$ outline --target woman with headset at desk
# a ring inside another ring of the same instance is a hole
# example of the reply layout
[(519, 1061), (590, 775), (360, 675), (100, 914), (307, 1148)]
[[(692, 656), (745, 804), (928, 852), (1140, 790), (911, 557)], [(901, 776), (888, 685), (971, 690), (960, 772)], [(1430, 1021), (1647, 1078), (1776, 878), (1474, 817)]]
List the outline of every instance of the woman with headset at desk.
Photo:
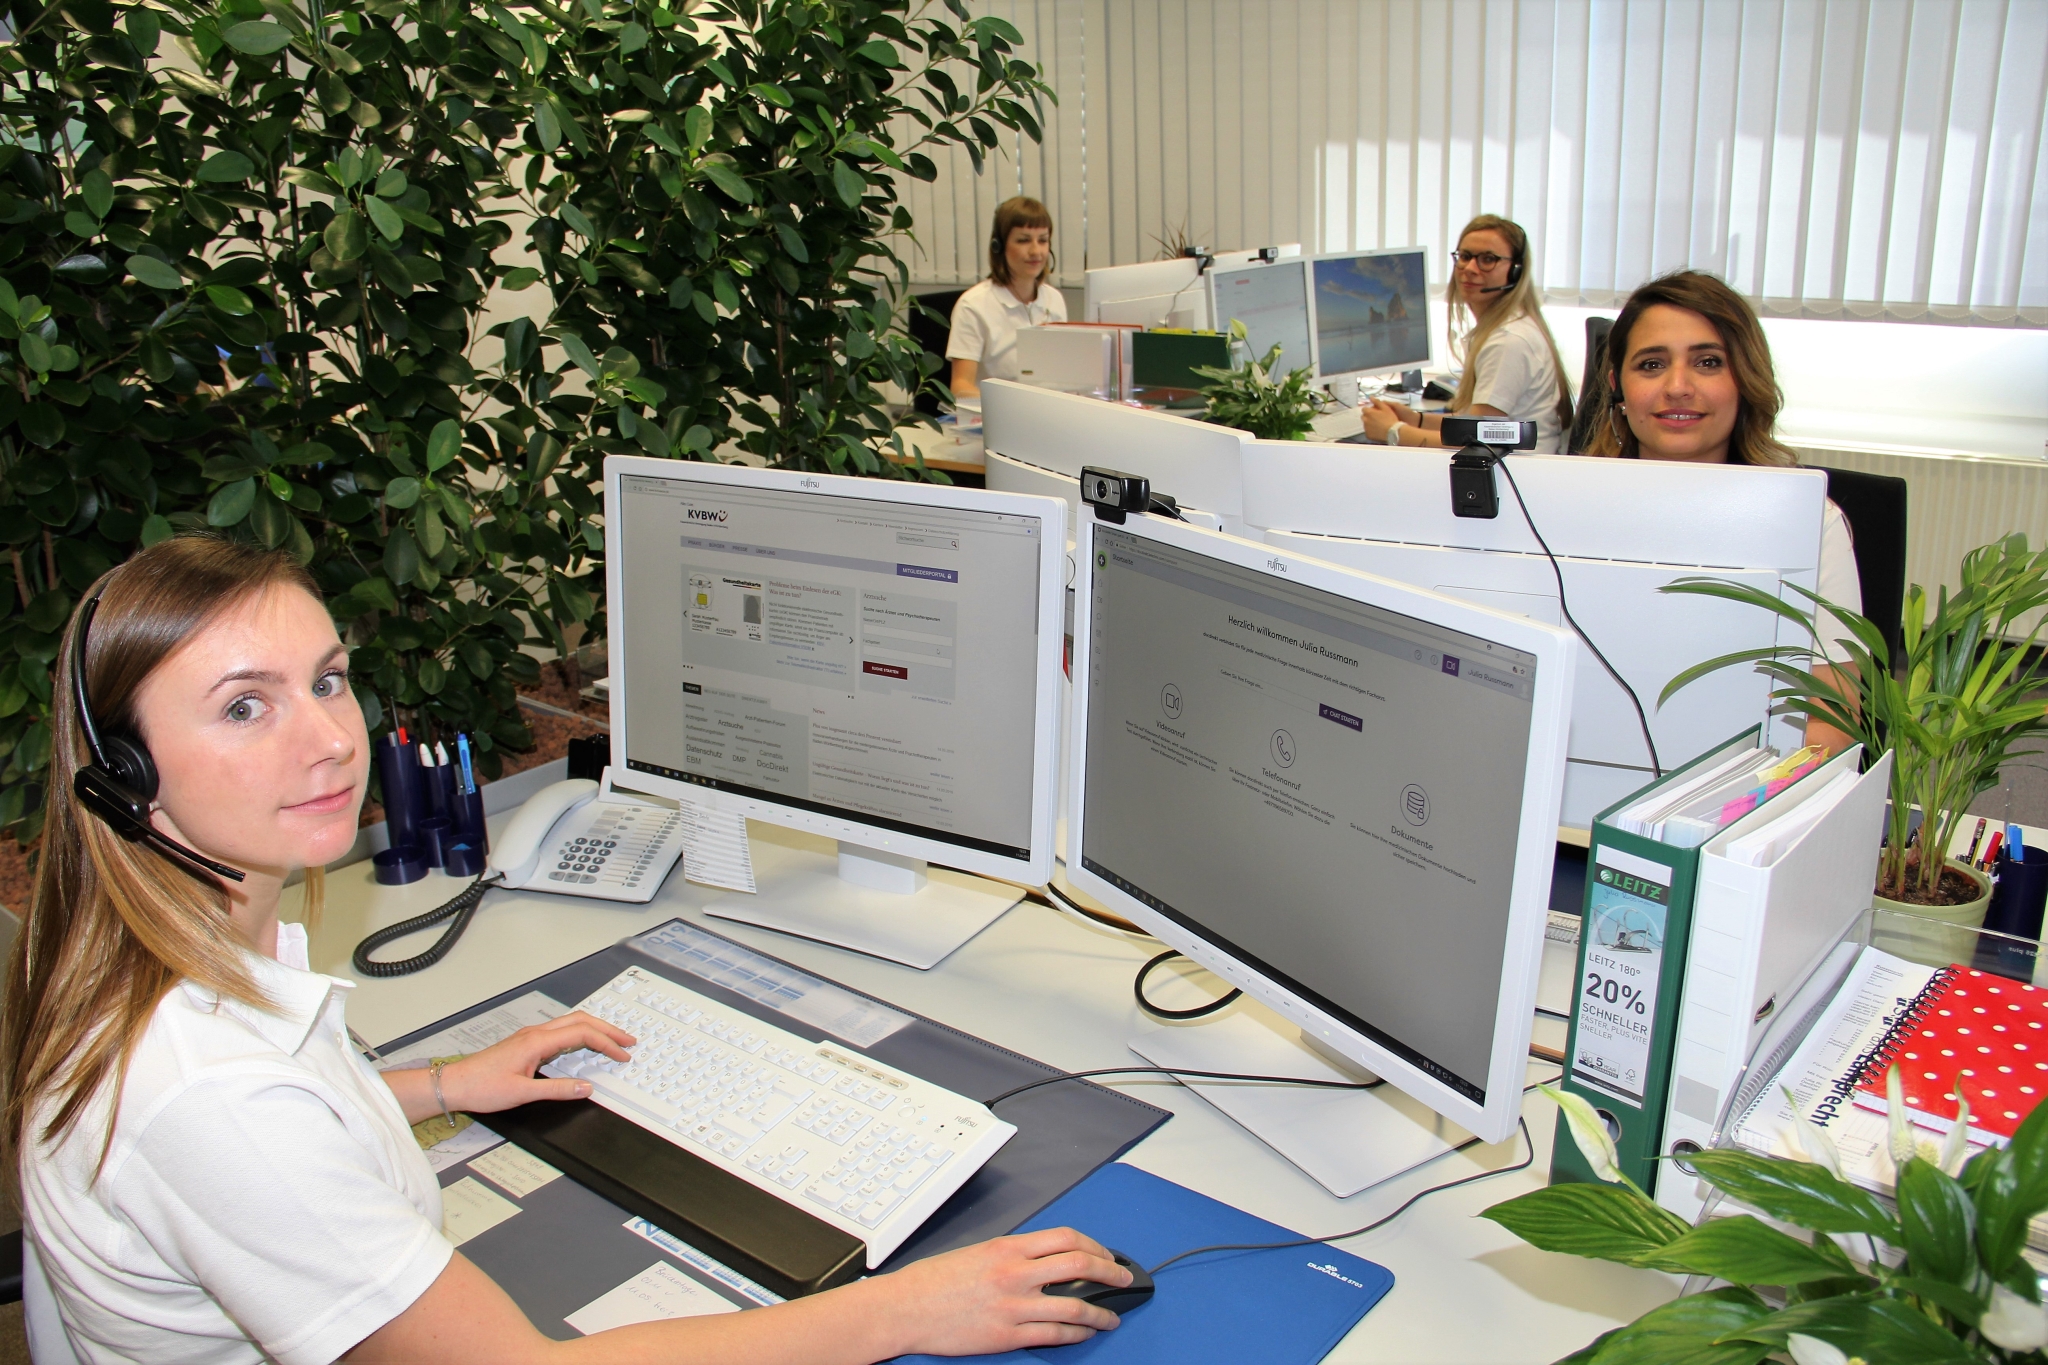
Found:
[[(1497, 215), (1483, 213), (1462, 230), (1446, 297), (1450, 307), (1453, 351), (1464, 358), (1463, 372), (1446, 412), (1453, 416), (1506, 418), (1538, 423), (1537, 452), (1558, 453), (1572, 424), (1572, 405), (1556, 343), (1544, 320), (1534, 281), (1527, 271), (1528, 237), (1520, 225)], [(1422, 414), (1399, 403), (1375, 399), (1360, 404), (1364, 429), (1371, 439), (1389, 444), (1441, 447), (1441, 413)]]
[(981, 381), (987, 377), (1018, 381), (1017, 335), (1023, 328), (1067, 321), (1064, 297), (1049, 281), (1052, 264), (1052, 217), (1045, 205), (1035, 199), (1019, 195), (1003, 202), (995, 210), (988, 247), (989, 276), (963, 292), (952, 310), (946, 355), (950, 363), (950, 386), (956, 399), (979, 401)]
[(1077, 1341), (1117, 1323), (1109, 1312), (1040, 1287), (1079, 1276), (1121, 1286), (1129, 1277), (1093, 1241), (1066, 1229), (993, 1240), (807, 1298), (762, 1309), (630, 1326), (563, 1343), (542, 1337), (503, 1290), (443, 1237), (440, 1186), (408, 1125), (450, 1107), (483, 1113), (590, 1093), (587, 1081), (535, 1077), (543, 1061), (583, 1046), (623, 1059), (634, 1038), (578, 1011), (444, 1067), (377, 1073), (347, 1041), (344, 982), (308, 970), (306, 929), (277, 919), (287, 874), (306, 868), (306, 919), (318, 913), (324, 865), (352, 846), (367, 778), (368, 740), (341, 643), (310, 576), (287, 556), (210, 538), (161, 542), (103, 576), (69, 624), (56, 679), (50, 788), (37, 885), (8, 973), (4, 1015), (5, 1133), (25, 1220), (24, 1301), (37, 1362), (458, 1362), (722, 1360), (871, 1362), (910, 1352), (981, 1353)]
[[(1608, 385), (1606, 420), (1595, 426), (1587, 455), (1710, 464), (1796, 467), (1797, 456), (1775, 437), (1775, 421), (1782, 404), (1767, 338), (1750, 303), (1714, 274), (1679, 270), (1642, 285), (1630, 297), (1608, 333), (1604, 364)], [(1823, 507), (1816, 593), (1859, 614), (1862, 602), (1852, 534), (1841, 509), (1830, 500)], [(1851, 737), (1815, 718), (1806, 725), (1806, 740), (1840, 753)], [(1824, 611), (1817, 628), (1822, 642), (1832, 642), (1850, 633)], [(1830, 662), (1816, 662), (1815, 674), (1832, 683), (1836, 669), (1850, 666), (1838, 649)]]

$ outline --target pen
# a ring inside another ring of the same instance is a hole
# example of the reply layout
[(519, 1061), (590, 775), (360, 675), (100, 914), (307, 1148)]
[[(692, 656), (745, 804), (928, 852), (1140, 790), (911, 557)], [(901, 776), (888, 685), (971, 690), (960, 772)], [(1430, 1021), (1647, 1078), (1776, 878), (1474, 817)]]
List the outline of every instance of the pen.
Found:
[(1964, 861), (1974, 864), (1977, 858), (1980, 846), (1985, 835), (1988, 823), (1986, 818), (1980, 817), (1976, 825), (1975, 830)]
[(450, 759), (444, 743), (437, 741), (435, 745), (436, 766), (443, 767), (450, 766)]
[(2022, 828), (2018, 823), (2011, 823), (2006, 826), (2006, 856), (2008, 860), (2016, 863), (2022, 861), (2025, 855), (2025, 846)]
[(457, 748), (461, 769), (463, 793), (467, 795), (475, 794), (477, 789), (474, 781), (472, 759), (466, 733), (457, 733)]
[(2003, 831), (1999, 830), (1992, 833), (1982, 860), (1977, 865), (1980, 870), (1987, 870), (1996, 863), (1999, 850), (2003, 840)]

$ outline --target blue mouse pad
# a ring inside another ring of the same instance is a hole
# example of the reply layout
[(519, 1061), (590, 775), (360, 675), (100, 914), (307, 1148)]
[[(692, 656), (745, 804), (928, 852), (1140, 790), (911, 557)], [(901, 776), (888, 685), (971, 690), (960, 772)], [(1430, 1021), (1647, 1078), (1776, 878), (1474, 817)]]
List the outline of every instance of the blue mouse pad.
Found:
[[(1178, 1262), (1159, 1273), (1153, 1300), (1123, 1316), (1121, 1326), (1075, 1345), (965, 1358), (983, 1365), (1135, 1365), (1152, 1362), (1302, 1365), (1321, 1360), (1392, 1287), (1395, 1277), (1383, 1267), (1327, 1245), (1275, 1250), (1212, 1253)], [(1070, 1225), (1148, 1268), (1183, 1251), (1209, 1244), (1279, 1242), (1301, 1235), (1128, 1165), (1107, 1164), (1019, 1228), (1019, 1232)], [(897, 1365), (940, 1365), (937, 1356), (900, 1357)]]

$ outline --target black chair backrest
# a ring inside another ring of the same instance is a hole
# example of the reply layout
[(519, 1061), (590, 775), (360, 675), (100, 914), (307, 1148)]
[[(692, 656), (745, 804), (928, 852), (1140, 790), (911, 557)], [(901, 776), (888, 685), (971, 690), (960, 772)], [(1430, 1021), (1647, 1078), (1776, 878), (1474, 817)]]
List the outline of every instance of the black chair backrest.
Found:
[(1604, 360), (1605, 347), (1614, 319), (1605, 317), (1592, 316), (1585, 319), (1585, 359), (1575, 418), (1567, 447), (1567, 453), (1584, 453), (1599, 422), (1607, 420), (1608, 390)]
[[(950, 382), (945, 353), (950, 331), (950, 316), (964, 289), (915, 295), (909, 315), (908, 331), (924, 352), (936, 358), (940, 366), (936, 374), (941, 383)], [(934, 416), (939, 414), (939, 399), (928, 393), (920, 392), (915, 399), (916, 410)], [(928, 316), (926, 309), (937, 317)]]
[(1886, 635), (1894, 666), (1898, 665), (1902, 639), (1902, 619), (1906, 572), (1908, 489), (1905, 479), (1857, 471), (1815, 466), (1828, 478), (1828, 496), (1842, 511), (1852, 533), (1864, 615)]

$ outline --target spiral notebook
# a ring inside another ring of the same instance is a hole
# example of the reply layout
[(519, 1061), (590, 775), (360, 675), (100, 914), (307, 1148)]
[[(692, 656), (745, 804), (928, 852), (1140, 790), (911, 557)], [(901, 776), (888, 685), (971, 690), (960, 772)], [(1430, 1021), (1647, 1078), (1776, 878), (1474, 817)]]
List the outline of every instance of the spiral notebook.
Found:
[(1859, 1079), (1854, 1102), (1861, 1108), (1887, 1113), (1887, 1071), (1897, 1063), (1908, 1117), (1916, 1124), (1946, 1134), (1958, 1119), (1957, 1089), (1969, 1103), (1970, 1137), (1984, 1143), (2007, 1141), (2048, 1090), (2048, 990), (1952, 964), (1937, 972), (1888, 1034)]

